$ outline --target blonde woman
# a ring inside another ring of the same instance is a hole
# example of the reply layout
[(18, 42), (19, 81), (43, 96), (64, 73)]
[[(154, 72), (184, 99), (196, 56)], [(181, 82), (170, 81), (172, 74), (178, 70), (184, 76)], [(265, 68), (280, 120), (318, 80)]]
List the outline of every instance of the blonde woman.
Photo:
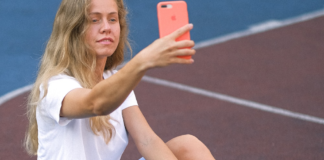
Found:
[(202, 159), (206, 160), (214, 159), (205, 145), (192, 135), (186, 135), (177, 137), (165, 143), (153, 132), (139, 109), (133, 90), (148, 69), (156, 67), (163, 67), (173, 63), (184, 64), (193, 64), (193, 59), (187, 60), (176, 57), (183, 55), (193, 55), (196, 51), (192, 49), (181, 49), (194, 47), (194, 41), (187, 41), (175, 42), (175, 38), (192, 29), (192, 25), (187, 25), (166, 37), (155, 41), (139, 53), (118, 72), (113, 69), (123, 61), (124, 48), (129, 46), (127, 35), (126, 11), (122, 0), (63, 0), (56, 15), (52, 33), (41, 61), (39, 73), (29, 98), (28, 113), (29, 125), (25, 141), (25, 147), (29, 154), (36, 155), (41, 160), (119, 160), (128, 143), (127, 130), (134, 140), (140, 154), (148, 160), (166, 159), (170, 160), (181, 159)]

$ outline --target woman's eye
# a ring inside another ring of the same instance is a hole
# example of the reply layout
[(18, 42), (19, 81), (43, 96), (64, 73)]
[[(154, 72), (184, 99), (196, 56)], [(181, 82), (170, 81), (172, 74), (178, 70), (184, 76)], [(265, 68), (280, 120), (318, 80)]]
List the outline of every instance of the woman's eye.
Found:
[(110, 19), (110, 21), (114, 22), (118, 21), (117, 20), (113, 18), (114, 19)]
[(98, 20), (96, 19), (92, 19), (93, 24), (94, 23), (98, 22)]

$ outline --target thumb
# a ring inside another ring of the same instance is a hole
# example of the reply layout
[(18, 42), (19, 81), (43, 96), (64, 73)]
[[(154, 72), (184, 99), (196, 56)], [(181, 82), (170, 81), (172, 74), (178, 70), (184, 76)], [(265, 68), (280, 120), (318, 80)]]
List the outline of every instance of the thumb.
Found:
[(171, 33), (169, 36), (173, 39), (176, 39), (185, 33), (191, 30), (192, 28), (193, 30), (193, 24), (188, 24), (184, 26)]

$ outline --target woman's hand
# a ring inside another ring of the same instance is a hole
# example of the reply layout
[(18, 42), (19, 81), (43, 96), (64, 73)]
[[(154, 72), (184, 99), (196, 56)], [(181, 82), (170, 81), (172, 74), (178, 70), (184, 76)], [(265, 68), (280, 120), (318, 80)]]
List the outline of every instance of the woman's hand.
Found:
[(169, 35), (155, 41), (150, 45), (137, 54), (134, 58), (135, 61), (135, 58), (144, 69), (145, 70), (156, 67), (162, 67), (177, 63), (178, 64), (189, 64), (193, 63), (193, 59), (185, 59), (177, 57), (178, 56), (182, 56), (195, 55), (195, 50), (191, 48), (194, 46), (194, 41), (190, 40), (188, 40), (176, 41), (176, 39), (193, 28), (193, 24), (188, 24), (179, 29), (175, 31)]

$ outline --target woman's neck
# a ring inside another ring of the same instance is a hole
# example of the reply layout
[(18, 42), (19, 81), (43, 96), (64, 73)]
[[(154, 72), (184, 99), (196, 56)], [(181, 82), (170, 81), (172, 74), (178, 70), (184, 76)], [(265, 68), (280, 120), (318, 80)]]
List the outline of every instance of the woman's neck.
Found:
[(107, 59), (107, 57), (103, 58), (97, 58), (96, 62), (96, 66), (95, 75), (97, 76), (96, 80), (97, 78), (97, 82), (99, 82), (103, 80), (103, 74)]

